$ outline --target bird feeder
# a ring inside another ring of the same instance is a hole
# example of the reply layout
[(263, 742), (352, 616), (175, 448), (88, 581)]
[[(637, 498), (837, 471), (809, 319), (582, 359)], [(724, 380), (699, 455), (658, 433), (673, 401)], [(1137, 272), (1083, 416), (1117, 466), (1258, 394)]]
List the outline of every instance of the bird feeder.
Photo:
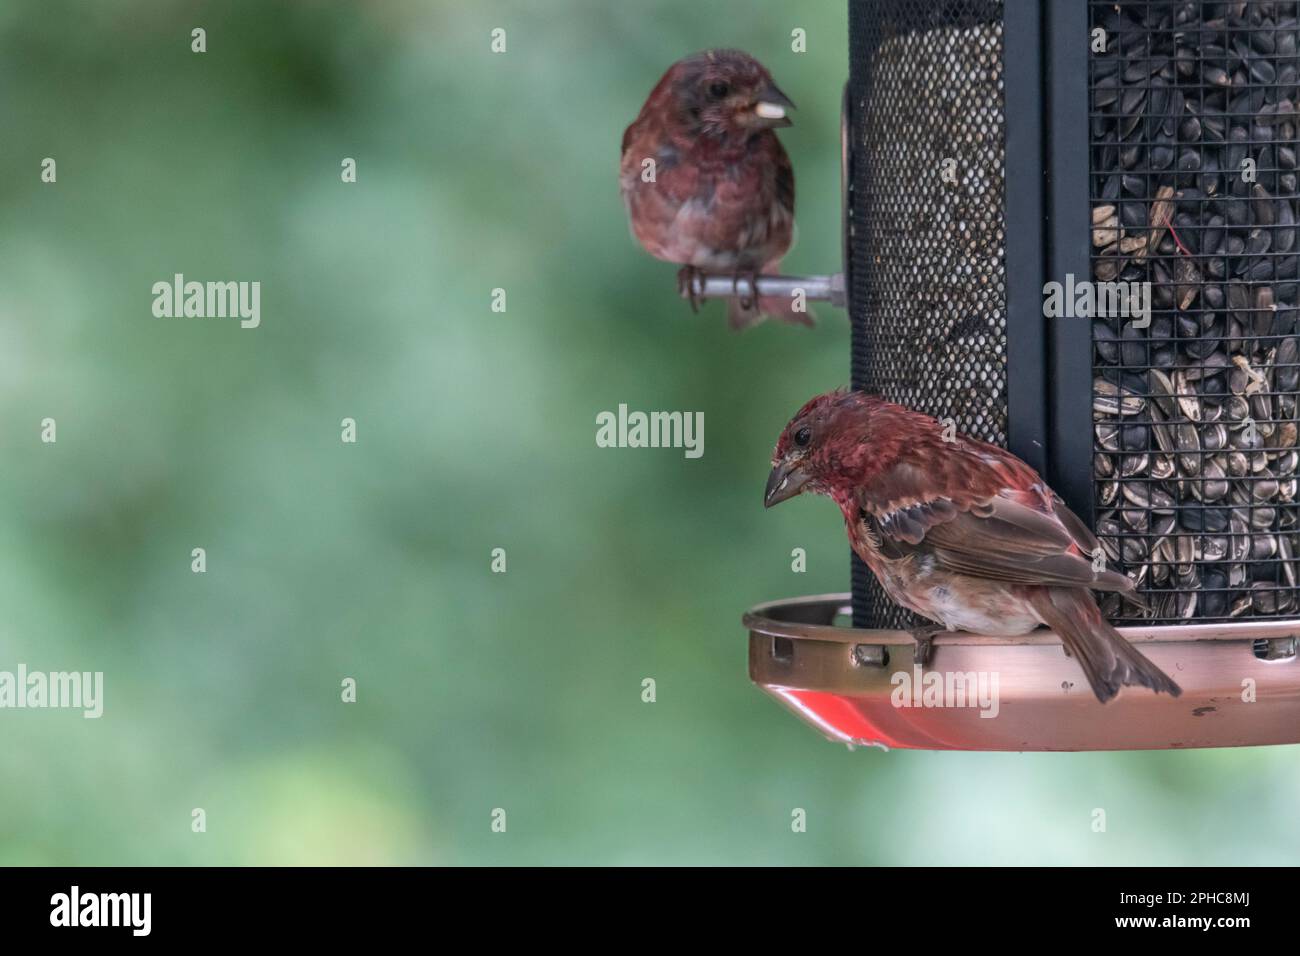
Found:
[(917, 680), (908, 629), (922, 623), (889, 600), (860, 561), (852, 559), (852, 594), (762, 605), (749, 613), (751, 678), (834, 740), (941, 749), (1074, 750), (1225, 746), (1300, 742), (1300, 564), (1300, 415), (1300, 190), (1297, 186), (1300, 114), (1300, 26), (1294, 1), (1093, 0), (1051, 4), (909, 0), (850, 0), (850, 70), (845, 102), (845, 296), (851, 322), (851, 383), (946, 421), (975, 437), (1009, 448), (1035, 468), (1098, 535), (1106, 565), (1134, 579), (1147, 610), (1107, 595), (1102, 611), (1185, 691), (1178, 699), (1132, 687), (1102, 706), (1050, 630), (1010, 639), (954, 633), (937, 637), (929, 666), (941, 678), (998, 674), (998, 714), (973, 706), (911, 706), (901, 690)]

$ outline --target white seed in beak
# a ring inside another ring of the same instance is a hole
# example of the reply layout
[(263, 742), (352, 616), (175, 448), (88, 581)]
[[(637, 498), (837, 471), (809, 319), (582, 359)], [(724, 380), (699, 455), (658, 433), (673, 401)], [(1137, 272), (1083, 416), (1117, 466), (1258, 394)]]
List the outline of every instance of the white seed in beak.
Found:
[(772, 103), (760, 101), (755, 106), (754, 111), (757, 116), (766, 119), (781, 119), (786, 117), (786, 111), (782, 106)]

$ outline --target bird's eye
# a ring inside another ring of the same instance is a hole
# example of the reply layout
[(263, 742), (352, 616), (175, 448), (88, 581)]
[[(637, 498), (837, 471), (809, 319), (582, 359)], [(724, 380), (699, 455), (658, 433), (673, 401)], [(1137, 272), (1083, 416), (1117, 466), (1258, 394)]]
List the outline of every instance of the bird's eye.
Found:
[(797, 431), (794, 437), (795, 444), (800, 447), (805, 447), (810, 443), (811, 437), (811, 430), (807, 427), (803, 427)]
[(709, 86), (708, 91), (711, 96), (716, 99), (721, 99), (727, 96), (730, 91), (729, 85), (724, 82), (714, 82)]

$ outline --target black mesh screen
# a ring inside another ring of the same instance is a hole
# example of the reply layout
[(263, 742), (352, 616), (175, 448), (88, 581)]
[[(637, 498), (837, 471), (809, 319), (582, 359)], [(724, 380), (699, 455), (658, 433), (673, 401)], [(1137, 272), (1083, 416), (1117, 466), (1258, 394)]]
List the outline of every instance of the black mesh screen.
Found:
[(1092, 2), (1089, 64), (1092, 276), (1097, 283), (1150, 283), (1150, 324), (1121, 314), (1092, 319), (1096, 526), (1109, 560), (1139, 582), (1151, 607), (1146, 614), (1109, 596), (1102, 607), (1112, 619), (1206, 620), (1296, 613), (1297, 487), (1297, 222), (1300, 218), (1296, 148), (1298, 4), (1273, 2)]
[[(1007, 442), (1006, 285), (1004, 206), (1004, 128), (1002, 3), (944, 3), (931, 0), (881, 0), (850, 3), (850, 230), (847, 268), (853, 327), (852, 383), (941, 419), (951, 419), (966, 433), (1005, 446)], [(918, 619), (891, 603), (858, 559), (854, 559), (854, 623), (864, 627), (908, 627)]]

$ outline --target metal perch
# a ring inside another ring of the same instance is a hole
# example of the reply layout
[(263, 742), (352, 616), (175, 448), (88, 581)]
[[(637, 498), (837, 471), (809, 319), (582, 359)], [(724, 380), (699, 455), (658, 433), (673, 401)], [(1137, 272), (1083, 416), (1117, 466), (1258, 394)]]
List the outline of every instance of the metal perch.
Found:
[[(794, 276), (761, 275), (756, 278), (757, 294), (761, 297), (790, 297), (798, 289), (802, 289), (808, 302), (821, 301), (843, 309), (846, 303), (844, 277), (842, 273), (828, 275)], [(705, 275), (698, 273), (692, 278), (692, 289), (697, 299), (741, 297), (752, 300), (755, 296), (750, 278), (746, 276), (734, 278), (729, 275)]]

